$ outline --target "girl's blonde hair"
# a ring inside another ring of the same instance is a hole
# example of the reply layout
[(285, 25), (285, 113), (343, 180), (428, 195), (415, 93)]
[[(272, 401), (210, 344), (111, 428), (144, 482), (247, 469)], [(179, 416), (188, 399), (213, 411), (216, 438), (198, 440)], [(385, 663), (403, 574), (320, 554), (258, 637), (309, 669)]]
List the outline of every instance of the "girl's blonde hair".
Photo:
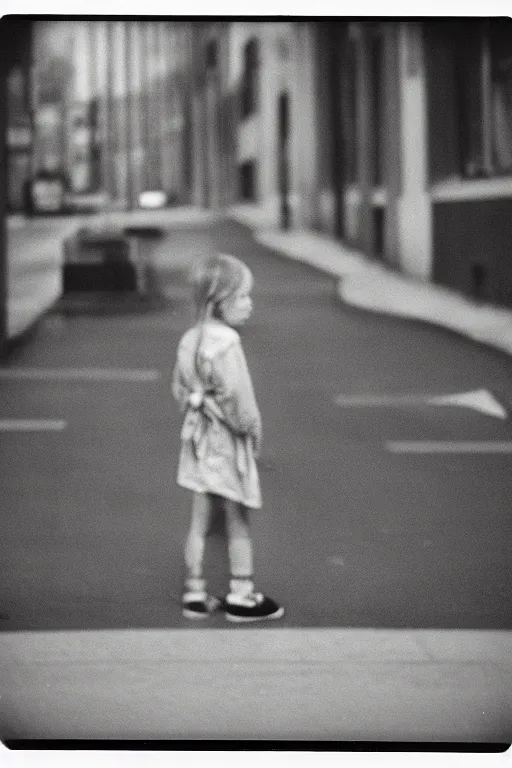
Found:
[(246, 280), (252, 281), (252, 273), (245, 263), (235, 257), (224, 254), (217, 254), (196, 265), (192, 272), (192, 279), (196, 316), (200, 326), (194, 357), (195, 367), (198, 378), (202, 381), (200, 354), (204, 336), (204, 322), (210, 318), (222, 319), (220, 304), (239, 289)]
[(242, 285), (245, 280), (252, 280), (251, 272), (245, 263), (233, 256), (224, 254), (217, 254), (196, 265), (192, 273), (192, 279), (197, 320), (203, 321), (210, 317), (217, 317), (221, 320), (220, 309), (220, 303), (237, 291)]

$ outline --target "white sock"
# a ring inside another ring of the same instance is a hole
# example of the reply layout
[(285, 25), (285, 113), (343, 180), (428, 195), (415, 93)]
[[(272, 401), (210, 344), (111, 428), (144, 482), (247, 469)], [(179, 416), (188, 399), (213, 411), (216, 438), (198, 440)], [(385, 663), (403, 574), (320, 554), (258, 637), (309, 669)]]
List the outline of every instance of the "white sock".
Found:
[(202, 578), (203, 568), (203, 562), (205, 546), (205, 538), (192, 532), (187, 537), (185, 548), (185, 561), (190, 579), (191, 578)]
[(204, 578), (191, 577), (187, 577), (185, 581), (185, 588), (186, 592), (193, 593), (200, 593), (206, 595), (206, 582)]
[(228, 548), (230, 571), (234, 579), (237, 574), (253, 574), (252, 543), (250, 537), (240, 536), (236, 536), (228, 538)]
[(254, 590), (254, 584), (251, 577), (232, 577), (230, 580), (230, 594), (235, 595), (239, 597), (246, 597), (251, 594)]

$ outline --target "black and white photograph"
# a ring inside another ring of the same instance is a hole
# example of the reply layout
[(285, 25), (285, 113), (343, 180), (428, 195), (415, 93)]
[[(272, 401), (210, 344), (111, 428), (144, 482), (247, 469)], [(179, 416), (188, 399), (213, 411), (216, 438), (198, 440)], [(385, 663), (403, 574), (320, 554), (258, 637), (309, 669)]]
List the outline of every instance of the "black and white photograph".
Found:
[(47, 743), (196, 743), (199, 750), (236, 742), (241, 748), (321, 743), (334, 751), (358, 744), (505, 751), (512, 741), (512, 23), (508, 16), (417, 17), (4, 15), (0, 25), (0, 741), (14, 749)]

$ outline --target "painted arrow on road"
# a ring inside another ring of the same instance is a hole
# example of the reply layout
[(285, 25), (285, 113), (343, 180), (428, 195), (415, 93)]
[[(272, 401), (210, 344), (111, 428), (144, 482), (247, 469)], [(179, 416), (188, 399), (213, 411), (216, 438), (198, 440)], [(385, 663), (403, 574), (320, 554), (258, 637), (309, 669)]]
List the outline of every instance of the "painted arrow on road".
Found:
[(437, 396), (427, 394), (421, 395), (340, 395), (335, 398), (335, 403), (342, 407), (397, 407), (440, 406), (452, 406), (469, 408), (500, 419), (507, 419), (509, 414), (497, 399), (486, 388), (473, 391)]

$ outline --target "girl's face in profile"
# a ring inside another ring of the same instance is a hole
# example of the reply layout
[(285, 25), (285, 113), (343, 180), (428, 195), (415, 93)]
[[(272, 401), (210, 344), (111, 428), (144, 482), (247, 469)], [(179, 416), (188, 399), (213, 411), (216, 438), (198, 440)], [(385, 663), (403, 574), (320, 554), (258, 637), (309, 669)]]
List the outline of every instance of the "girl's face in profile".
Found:
[(231, 326), (239, 326), (244, 324), (249, 318), (252, 313), (253, 306), (251, 294), (253, 285), (252, 276), (248, 272), (238, 290), (224, 300), (220, 307), (222, 317), (225, 323)]

